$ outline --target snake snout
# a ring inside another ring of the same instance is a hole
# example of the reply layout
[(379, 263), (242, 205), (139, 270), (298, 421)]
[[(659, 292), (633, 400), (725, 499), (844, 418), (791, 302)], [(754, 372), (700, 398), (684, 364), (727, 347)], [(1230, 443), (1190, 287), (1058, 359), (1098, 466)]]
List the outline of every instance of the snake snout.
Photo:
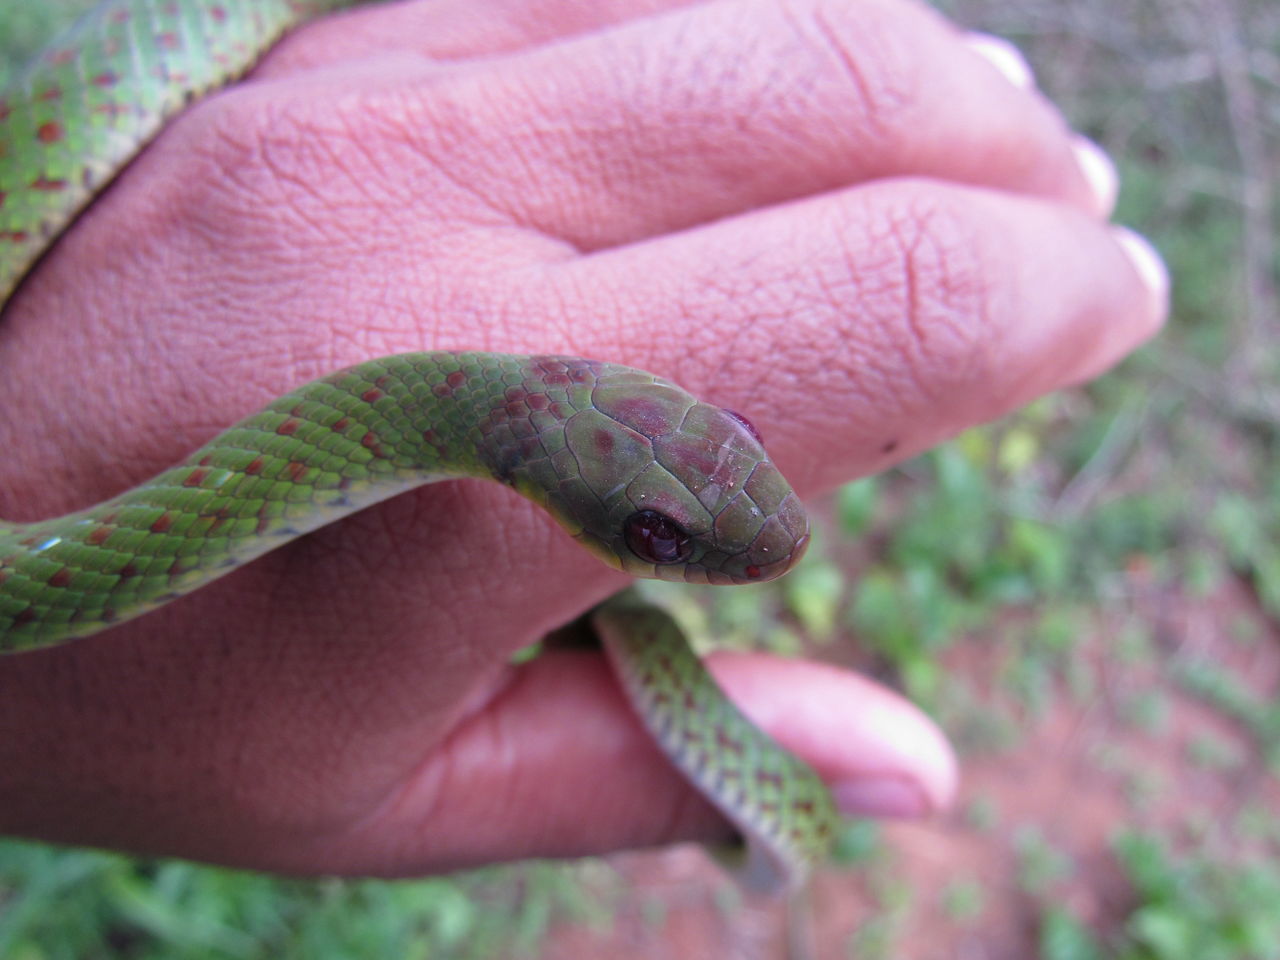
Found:
[(773, 511), (767, 512), (764, 520), (748, 541), (735, 544), (738, 549), (721, 566), (721, 572), (731, 583), (756, 583), (774, 579), (788, 572), (796, 563), (807, 549), (810, 538), (808, 518), (795, 495), (788, 489), (786, 496)]

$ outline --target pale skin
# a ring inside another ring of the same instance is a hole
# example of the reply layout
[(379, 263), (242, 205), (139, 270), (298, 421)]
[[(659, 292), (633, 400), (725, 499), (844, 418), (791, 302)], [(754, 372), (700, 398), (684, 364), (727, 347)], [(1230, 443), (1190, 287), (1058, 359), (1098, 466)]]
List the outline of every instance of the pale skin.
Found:
[[(1013, 83), (956, 28), (906, 1), (457, 0), (356, 10), (296, 32), (241, 86), (191, 109), (141, 157), (28, 278), (0, 325), (0, 516), (21, 521), (80, 507), (139, 482), (276, 394), (338, 367), (386, 353), (433, 348), (575, 353), (649, 368), (753, 419), (797, 491), (808, 497), (882, 468), (1049, 391), (1101, 374), (1160, 327), (1167, 297), (1106, 224), (1110, 191), (1086, 175), (1071, 131), (1039, 92)], [(0, 660), (0, 832), (298, 872), (415, 874), (528, 856), (573, 855), (727, 835), (727, 826), (668, 766), (632, 718), (598, 654), (564, 650), (512, 668), (509, 655), (625, 585), (528, 504), (490, 483), (433, 485), (333, 525), (163, 610), (84, 643)], [(956, 792), (956, 762), (941, 732), (898, 695), (840, 669), (755, 655), (717, 656), (712, 668), (748, 712), (825, 775), (848, 813), (922, 816), (946, 807)]]

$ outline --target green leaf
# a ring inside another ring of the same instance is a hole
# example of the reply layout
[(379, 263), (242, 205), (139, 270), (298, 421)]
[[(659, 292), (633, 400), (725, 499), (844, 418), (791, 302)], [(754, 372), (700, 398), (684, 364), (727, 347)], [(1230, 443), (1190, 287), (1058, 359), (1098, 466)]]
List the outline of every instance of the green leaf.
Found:
[(836, 510), (841, 532), (849, 538), (858, 538), (865, 533), (876, 513), (879, 506), (880, 482), (874, 477), (868, 477), (847, 484), (840, 488), (836, 495)]
[(1041, 921), (1039, 940), (1040, 960), (1103, 960), (1103, 954), (1100, 946), (1090, 931), (1064, 910), (1055, 906), (1048, 909)]
[(1177, 910), (1159, 906), (1153, 906), (1140, 909), (1132, 914), (1126, 928), (1137, 941), (1152, 951), (1159, 960), (1192, 960), (1199, 957), (1195, 950), (1196, 934), (1193, 920)]
[(1156, 903), (1166, 902), (1174, 898), (1177, 885), (1175, 871), (1163, 844), (1158, 838), (1148, 834), (1124, 830), (1113, 841), (1113, 847), (1134, 887), (1144, 901)]
[(1032, 430), (1021, 427), (1013, 427), (1006, 432), (999, 445), (997, 461), (1002, 470), (1011, 475), (1017, 475), (1028, 469), (1036, 461), (1041, 449), (1039, 434)]
[(947, 915), (957, 921), (972, 921), (981, 915), (985, 906), (984, 888), (978, 881), (971, 879), (959, 879), (950, 881), (942, 892), (942, 906)]
[(1029, 570), (1032, 581), (1042, 592), (1049, 593), (1058, 591), (1065, 587), (1071, 573), (1071, 546), (1069, 537), (1062, 529), (1021, 517), (1016, 517), (1009, 523), (1007, 536), (1012, 559), (1017, 566)]
[(882, 831), (879, 823), (871, 819), (845, 820), (837, 834), (831, 855), (835, 862), (844, 865), (867, 864), (883, 852)]
[(782, 581), (782, 589), (787, 607), (798, 620), (809, 635), (819, 641), (826, 641), (834, 635), (838, 614), (845, 591), (845, 578), (841, 569), (833, 563), (824, 560), (801, 564)]

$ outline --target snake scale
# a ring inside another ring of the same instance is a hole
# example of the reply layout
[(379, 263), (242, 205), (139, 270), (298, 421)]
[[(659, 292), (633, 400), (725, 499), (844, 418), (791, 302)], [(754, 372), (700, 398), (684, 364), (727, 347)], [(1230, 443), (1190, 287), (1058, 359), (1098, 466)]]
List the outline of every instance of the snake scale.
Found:
[[(582, 545), (612, 566), (635, 576), (718, 584), (761, 582), (786, 572), (803, 551), (809, 537), (806, 514), (745, 418), (698, 400), (661, 377), (619, 365), (574, 357), (435, 352), (383, 356), (302, 386), (221, 433), (175, 467), (103, 503), (41, 522), (0, 525), (0, 653), (21, 651), (92, 635), (189, 593), (246, 562), (362, 507), (432, 481), (461, 476), (496, 479), (543, 507)], [(345, 4), (344, 0), (107, 0), (43, 52), (0, 99), (0, 304), (85, 204), (191, 99), (237, 78), (292, 25)], [(837, 819), (831, 798), (814, 772), (752, 725), (717, 688), (668, 615), (627, 592), (597, 608), (591, 619), (630, 703), (670, 759), (745, 834), (751, 854), (746, 879), (761, 888), (794, 889), (828, 850)]]

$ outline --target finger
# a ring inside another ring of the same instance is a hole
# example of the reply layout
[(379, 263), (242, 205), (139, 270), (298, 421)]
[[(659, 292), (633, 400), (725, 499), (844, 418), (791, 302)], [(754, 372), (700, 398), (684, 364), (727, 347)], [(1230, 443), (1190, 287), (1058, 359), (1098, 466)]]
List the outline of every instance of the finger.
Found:
[(1167, 288), (1157, 255), (1149, 253), (1146, 274), (1129, 236), (1054, 204), (977, 189), (906, 180), (874, 185), (751, 215), (678, 236), (566, 265), (555, 272), (561, 298), (619, 304), (618, 329), (597, 342), (589, 332), (573, 344), (585, 352), (632, 349), (631, 361), (664, 371), (712, 400), (742, 411), (760, 425), (773, 455), (803, 495), (884, 466), (970, 426), (996, 417), (1041, 394), (1101, 373), (1154, 332), (1166, 316)]
[(709, 659), (712, 672), (729, 697), (757, 724), (790, 750), (808, 761), (831, 788), (839, 808), (846, 817), (920, 817), (947, 808), (954, 799), (958, 782), (957, 760), (944, 735), (927, 716), (899, 695), (856, 674), (832, 666), (755, 654), (715, 654)]
[[(352, 862), (342, 868), (396, 873), (450, 868), (516, 857), (580, 855), (694, 839), (726, 838), (731, 831), (723, 819), (673, 768), (637, 721), (602, 658), (594, 653), (556, 652), (523, 667), (493, 703), (453, 733), (444, 752), (427, 760), (413, 780), (352, 842), (353, 857), (380, 850), (376, 863)], [(818, 768), (847, 815), (924, 816), (948, 806), (956, 789), (956, 762), (946, 739), (924, 714), (897, 695), (854, 674), (826, 666), (759, 655), (725, 655), (714, 658), (713, 669), (743, 708), (787, 747), (796, 749)]]
[(1041, 96), (1015, 86), (936, 13), (904, 0), (882, 0), (852, 5), (821, 0), (729, 0), (697, 5), (494, 60), (451, 80), (413, 83), (400, 76), (362, 98), (361, 109), (403, 129), (422, 159), (518, 223), (588, 251), (629, 242), (755, 208), (887, 176), (922, 175), (1059, 199), (1091, 212), (1098, 206), (1063, 119)]
[(274, 76), (396, 53), (410, 53), (438, 60), (464, 60), (518, 50), (544, 44), (693, 3), (698, 0), (538, 0), (417, 0), (409, 2), (363, 6), (319, 20), (285, 38), (264, 64), (259, 74)]

